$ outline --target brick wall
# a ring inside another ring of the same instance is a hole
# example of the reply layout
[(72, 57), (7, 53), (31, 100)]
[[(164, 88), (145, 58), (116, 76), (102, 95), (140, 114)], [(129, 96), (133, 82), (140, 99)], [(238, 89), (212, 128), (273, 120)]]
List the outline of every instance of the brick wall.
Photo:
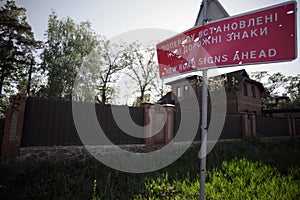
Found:
[(27, 94), (23, 93), (24, 94), (14, 95), (16, 96), (11, 96), (10, 101), (10, 105), (7, 107), (5, 115), (6, 117), (4, 128), (4, 133), (2, 143), (2, 151), (1, 160), (6, 162), (20, 154), (19, 153), (23, 128), (23, 124), (26, 104)]
[[(11, 96), (10, 103), (6, 111), (6, 118), (4, 128), (4, 133), (2, 145), (2, 161), (8, 161), (16, 157), (20, 154), (20, 148), (29, 147), (40, 146), (39, 151), (39, 155), (44, 145), (45, 149), (50, 146), (58, 146), (59, 149), (63, 146), (82, 146), (82, 143), (61, 143), (52, 139), (48, 141), (49, 137), (39, 137), (38, 143), (32, 143), (37, 139), (36, 135), (32, 135), (33, 129), (28, 128), (30, 124), (37, 125), (47, 124), (47, 131), (43, 132), (41, 128), (37, 132), (38, 136), (48, 132), (50, 136), (59, 137), (70, 140), (70, 131), (64, 131), (59, 132), (60, 134), (54, 133), (60, 128), (55, 126), (62, 126), (66, 129), (67, 123), (57, 123), (58, 118), (51, 115), (50, 111), (59, 113), (59, 115), (68, 113), (66, 110), (57, 108), (48, 109), (49, 105), (45, 104), (47, 108), (43, 115), (45, 118), (43, 124), (38, 121), (43, 110), (38, 109), (33, 113), (33, 107), (39, 104), (35, 101), (30, 101), (26, 94), (22, 94), (15, 96)], [(220, 139), (234, 139), (245, 138), (259, 134), (265, 137), (279, 137), (284, 136), (289, 137), (300, 135), (300, 120), (292, 117), (282, 119), (274, 118), (259, 117), (248, 113), (242, 113), (239, 115), (226, 115), (225, 128), (224, 126)], [(174, 137), (181, 122), (180, 111), (175, 111), (173, 106), (169, 105), (163, 105), (145, 104), (143, 108), (140, 108), (132, 113), (136, 122), (142, 122), (142, 124), (136, 124), (147, 126), (141, 134), (145, 138), (138, 138), (138, 144), (146, 144), (146, 146), (160, 145), (164, 145), (170, 142)], [(120, 142), (115, 145), (128, 144), (134, 144), (125, 132), (120, 135), (116, 128), (116, 124), (108, 120), (113, 118), (104, 113), (106, 121), (101, 121), (101, 115), (98, 119), (100, 123), (104, 123), (108, 134), (115, 133), (114, 138)], [(195, 140), (199, 140), (201, 132), (200, 129), (200, 122), (194, 122), (194, 113), (190, 111), (183, 112), (190, 112), (188, 123), (192, 124), (199, 123), (199, 129)], [(104, 108), (98, 108), (103, 114), (104, 110), (110, 108), (103, 104)], [(189, 135), (189, 125), (185, 125), (184, 131)], [(47, 120), (46, 116), (52, 116), (51, 118), (56, 120)], [(53, 102), (53, 106), (57, 106), (61, 103)], [(31, 109), (27, 109), (30, 103), (31, 102)], [(59, 119), (66, 119), (66, 117), (62, 117)], [(66, 104), (61, 104), (66, 108)], [(70, 117), (69, 122), (73, 122)], [(49, 100), (43, 100), (44, 103)], [(101, 146), (106, 144), (97, 144)], [(157, 130), (159, 126), (161, 130)], [(122, 134), (126, 135), (123, 138)], [(180, 140), (175, 142), (182, 142)], [(24, 143), (22, 147), (22, 140)]]
[[(248, 93), (246, 97), (243, 92), (244, 88), (238, 92), (238, 113), (243, 112), (250, 112), (248, 113), (255, 112), (258, 116), (262, 115), (262, 103), (261, 94), (257, 86), (246, 81), (244, 83), (247, 88)], [(253, 98), (252, 94), (252, 90), (251, 87), (253, 86), (255, 90), (255, 95)]]
[(159, 143), (163, 143), (166, 144), (170, 142), (173, 138), (174, 130), (174, 107), (170, 105), (163, 105), (163, 106), (146, 103), (145, 105), (144, 103), (144, 132), (144, 143), (147, 145), (151, 145)]

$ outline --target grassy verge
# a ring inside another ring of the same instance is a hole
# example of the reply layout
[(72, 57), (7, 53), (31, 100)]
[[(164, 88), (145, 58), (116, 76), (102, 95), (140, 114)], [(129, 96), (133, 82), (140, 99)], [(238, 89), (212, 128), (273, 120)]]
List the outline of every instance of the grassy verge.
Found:
[[(277, 168), (271, 166), (260, 162), (251, 161), (244, 158), (242, 159), (234, 159), (230, 161), (224, 161), (221, 167), (208, 172), (206, 187), (206, 199), (218, 200), (221, 199), (260, 199), (264, 200), (283, 199), (289, 200), (294, 199), (300, 199), (300, 182), (299, 178), (300, 174), (300, 168), (292, 168), (285, 174), (280, 173)], [(176, 199), (180, 200), (184, 199), (189, 200), (199, 199), (200, 180), (197, 174), (195, 179), (188, 176), (183, 180), (175, 180), (171, 181), (167, 173), (160, 176), (162, 177), (146, 179), (145, 184), (145, 191), (141, 194), (135, 196), (135, 200), (152, 199)]]
[[(22, 164), (0, 167), (0, 199), (123, 199), (197, 199), (199, 194), (199, 167), (200, 161), (198, 157), (199, 147), (189, 149), (182, 157), (168, 167), (154, 172), (142, 174), (132, 174), (116, 171), (105, 166), (93, 159), (87, 160), (86, 162), (70, 161), (62, 163), (38, 163)], [(247, 141), (238, 141), (221, 143), (217, 144), (207, 158), (207, 167), (208, 171), (207, 182), (207, 199), (300, 199), (299, 189), (300, 181), (300, 140), (296, 139), (279, 142), (266, 143), (256, 139), (251, 139)]]

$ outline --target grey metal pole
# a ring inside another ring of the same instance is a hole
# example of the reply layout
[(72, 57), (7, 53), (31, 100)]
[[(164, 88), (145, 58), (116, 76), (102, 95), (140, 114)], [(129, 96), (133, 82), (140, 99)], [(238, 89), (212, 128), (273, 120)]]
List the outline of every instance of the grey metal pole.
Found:
[[(207, 87), (208, 82), (207, 73), (208, 69), (205, 69), (201, 72), (203, 72), (202, 85), (202, 107), (201, 112), (202, 112), (201, 139), (201, 145), (200, 156), (201, 160), (200, 171), (200, 200), (205, 200), (205, 192), (206, 172), (206, 165), (207, 135), (207, 111), (208, 85)], [(202, 25), (205, 25), (207, 22), (207, 0), (203, 0), (202, 2), (203, 10), (203, 18)]]
[(200, 200), (204, 200), (205, 198), (205, 192), (206, 172), (206, 164), (207, 136), (207, 102), (208, 96), (207, 98), (208, 93), (207, 91), (208, 85), (207, 87), (208, 82), (207, 77), (207, 71), (206, 69), (201, 72), (203, 72), (202, 87), (202, 123), (201, 128), (202, 132), (201, 137), (201, 146), (200, 155), (201, 159), (200, 174)]

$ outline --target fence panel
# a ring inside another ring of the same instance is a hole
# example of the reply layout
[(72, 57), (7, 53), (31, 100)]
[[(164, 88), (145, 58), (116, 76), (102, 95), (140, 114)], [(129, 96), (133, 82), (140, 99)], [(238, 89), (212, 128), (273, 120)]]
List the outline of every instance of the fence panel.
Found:
[[(194, 142), (195, 141), (199, 141), (201, 138), (201, 131), (200, 127), (201, 121), (201, 113), (199, 113), (188, 111), (174, 111), (174, 136), (176, 136), (175, 142), (179, 141), (178, 142), (190, 140), (191, 140), (192, 137)], [(195, 131), (197, 132), (195, 137), (193, 138), (194, 133), (195, 134), (194, 130), (193, 130), (196, 125), (199, 128)], [(200, 120), (198, 121), (196, 120), (200, 118)], [(180, 135), (178, 135), (179, 133), (180, 131)]]
[[(28, 98), (26, 106), (23, 130), (22, 137), (21, 146), (31, 146), (66, 145), (83, 145), (78, 135), (74, 124), (72, 112), (72, 105), (71, 101), (54, 100), (35, 98)], [(116, 124), (112, 115), (111, 108), (110, 106), (97, 104), (95, 107), (97, 116), (102, 129), (110, 140), (115, 144), (138, 144), (143, 143), (143, 139), (131, 136), (120, 129)], [(128, 108), (133, 121), (139, 125), (143, 126), (143, 108)], [(91, 128), (91, 126), (89, 119), (89, 113), (82, 113), (85, 122), (84, 127), (88, 135)], [(100, 141), (93, 141), (93, 144), (107, 144)], [(143, 135), (141, 131), (140, 135)]]
[(260, 117), (256, 117), (256, 129), (258, 134), (264, 137), (272, 137), (289, 136), (289, 127), (288, 120), (284, 118), (276, 118)]
[[(219, 135), (212, 135), (216, 133), (208, 133), (208, 139), (210, 140), (223, 139), (241, 139), (242, 137), (242, 129), (241, 116), (237, 115), (226, 115), (224, 126), (221, 133), (220, 137), (217, 136)], [(194, 139), (194, 141), (201, 141), (201, 118), (199, 122), (195, 122), (194, 118), (195, 120), (196, 113), (192, 112), (185, 112), (185, 113), (187, 117), (186, 124), (183, 129), (185, 134), (194, 134), (192, 133), (191, 132), (191, 127), (195, 125), (190, 123), (196, 123), (198, 124), (198, 128), (197, 133)], [(174, 114), (174, 127), (175, 133), (176, 135), (181, 122), (181, 114), (179, 111), (175, 111)], [(210, 121), (211, 116), (208, 116), (208, 121)], [(223, 117), (221, 116), (215, 115), (214, 117)], [(200, 119), (201, 117), (201, 112), (200, 114)]]
[(221, 134), (220, 139), (240, 139), (243, 137), (242, 134), (242, 127), (241, 116), (239, 115), (226, 115), (226, 117), (223, 129)]
[(1, 118), (0, 121), (0, 157), (2, 154), (1, 155), (2, 146), (2, 142), (4, 133), (5, 119), (6, 118)]
[[(141, 137), (134, 137), (128, 134), (131, 134), (129, 133), (125, 133), (130, 130), (122, 130), (121, 129), (114, 119), (113, 112), (112, 114), (111, 108), (115, 109), (120, 112), (115, 114), (122, 116), (116, 116), (122, 119), (124, 119), (130, 117), (135, 124), (142, 127), (144, 122), (144, 110), (142, 107), (138, 107), (116, 106), (112, 106), (108, 105), (98, 104), (97, 106), (96, 104), (97, 117), (102, 129), (106, 135), (109, 139), (111, 141), (116, 144), (141, 144), (143, 143), (143, 139), (142, 137), (144, 133), (142, 128), (138, 131), (141, 131), (133, 134), (140, 136)], [(129, 112), (130, 116), (127, 116), (125, 110), (129, 109)], [(130, 129), (130, 127), (127, 127), (127, 129)]]
[(295, 119), (295, 125), (296, 135), (300, 135), (300, 119)]
[(71, 105), (71, 102), (65, 101), (35, 98), (28, 98), (26, 104), (26, 108), (25, 113), (23, 130), (22, 137), (21, 146), (46, 146), (51, 145), (80, 145), (82, 144), (77, 134), (73, 121)]

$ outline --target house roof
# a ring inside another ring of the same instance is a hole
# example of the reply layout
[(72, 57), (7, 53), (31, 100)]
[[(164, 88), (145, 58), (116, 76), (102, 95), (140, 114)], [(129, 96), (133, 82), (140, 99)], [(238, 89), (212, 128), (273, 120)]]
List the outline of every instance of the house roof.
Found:
[(166, 85), (173, 85), (175, 83), (181, 82), (185, 79), (186, 80), (191, 80), (200, 79), (201, 81), (202, 77), (201, 76), (195, 75), (191, 75), (189, 76), (185, 76), (184, 78), (180, 78), (166, 83)]
[[(235, 80), (237, 81), (237, 85), (234, 86), (238, 89), (242, 89), (243, 83), (246, 81), (251, 83), (257, 85), (260, 91), (263, 92), (265, 91), (263, 84), (250, 78), (246, 70), (242, 69), (243, 70), (240, 70), (223, 74), (222, 74), (213, 78), (227, 77), (227, 84), (231, 84), (232, 87), (233, 85), (232, 81), (228, 81), (231, 80)], [(202, 77), (197, 75), (193, 75), (191, 76), (187, 76), (183, 78), (178, 79), (167, 83), (167, 85), (172, 85), (176, 83), (184, 81), (182, 80), (184, 79), (189, 80), (193, 80), (198, 79), (200, 82), (202, 79)]]
[(158, 103), (165, 103), (170, 101), (171, 99), (172, 92), (168, 92), (168, 93), (158, 100)]
[(227, 80), (231, 80), (235, 79), (237, 82), (236, 88), (238, 89), (242, 89), (243, 83), (246, 81), (251, 83), (257, 85), (260, 91), (263, 92), (265, 91), (263, 84), (250, 78), (246, 70), (242, 69), (243, 70), (240, 70), (224, 74), (220, 75), (223, 76), (227, 76)]
[[(235, 80), (237, 81), (237, 85), (234, 85), (235, 88), (239, 90), (241, 90), (243, 86), (243, 83), (247, 81), (258, 86), (259, 89), (263, 94), (265, 90), (263, 84), (250, 78), (247, 72), (243, 69), (241, 70), (240, 70), (223, 74), (218, 76), (215, 76), (216, 79), (222, 77), (227, 78), (227, 80), (226, 84), (230, 84), (234, 81), (227, 81), (230, 80)], [(176, 83), (182, 82), (184, 79), (188, 81), (192, 80), (196, 80), (202, 81), (202, 77), (197, 75), (190, 75), (192, 76), (187, 76), (183, 78), (178, 79), (167, 83), (168, 85), (172, 85)], [(171, 102), (171, 98), (172, 92), (168, 92), (167, 94), (158, 101), (158, 103), (162, 104), (165, 103), (173, 103), (175, 102)]]

